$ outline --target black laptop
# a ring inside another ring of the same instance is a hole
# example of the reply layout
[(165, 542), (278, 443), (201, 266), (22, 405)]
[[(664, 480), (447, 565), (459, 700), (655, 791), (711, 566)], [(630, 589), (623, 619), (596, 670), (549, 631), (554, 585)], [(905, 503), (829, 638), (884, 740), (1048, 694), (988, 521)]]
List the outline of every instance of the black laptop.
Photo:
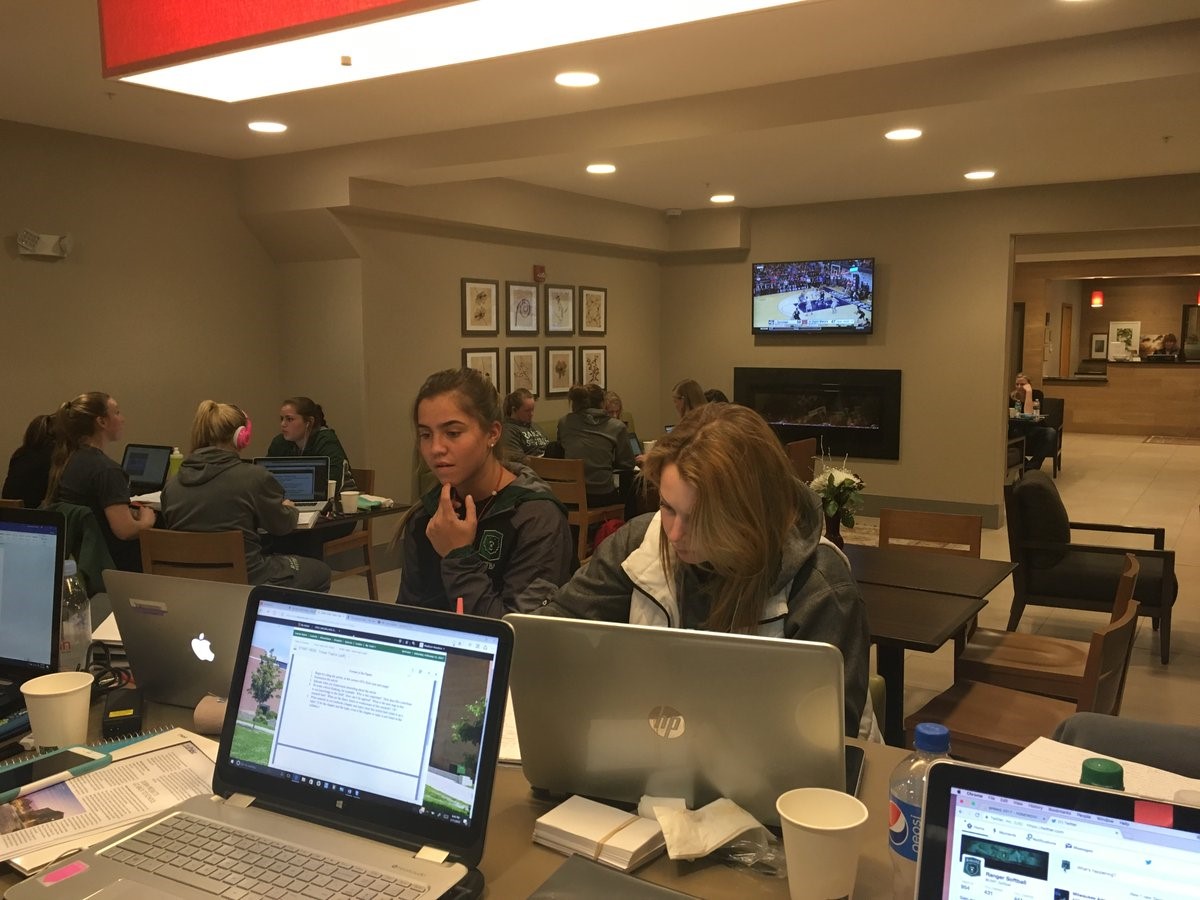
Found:
[(122, 461), (122, 467), (130, 479), (130, 494), (134, 496), (161, 491), (167, 478), (173, 447), (166, 445), (128, 444), (125, 448)]

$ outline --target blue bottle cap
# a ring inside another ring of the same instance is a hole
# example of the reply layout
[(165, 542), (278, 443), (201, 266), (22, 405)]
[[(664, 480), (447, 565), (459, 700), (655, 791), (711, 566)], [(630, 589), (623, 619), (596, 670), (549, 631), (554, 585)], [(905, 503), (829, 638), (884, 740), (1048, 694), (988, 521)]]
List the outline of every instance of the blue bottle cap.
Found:
[(914, 745), (917, 750), (934, 753), (948, 753), (950, 744), (950, 732), (945, 726), (935, 723), (921, 723), (916, 726), (914, 738)]

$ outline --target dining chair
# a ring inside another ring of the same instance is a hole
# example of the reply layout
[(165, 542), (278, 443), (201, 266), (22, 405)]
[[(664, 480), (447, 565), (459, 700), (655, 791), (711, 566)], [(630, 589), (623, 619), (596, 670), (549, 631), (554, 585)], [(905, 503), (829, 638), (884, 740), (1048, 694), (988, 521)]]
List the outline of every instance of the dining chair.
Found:
[(814, 437), (786, 443), (785, 448), (797, 477), (807, 485), (813, 480), (815, 472), (815, 459), (817, 452), (817, 441)]
[(1041, 402), (1041, 411), (1044, 417), (1042, 424), (1055, 430), (1056, 434), (1055, 446), (1051, 457), (1052, 463), (1052, 477), (1056, 478), (1062, 466), (1062, 455), (1065, 409), (1065, 400), (1061, 398), (1044, 397)]
[[(982, 682), (1068, 700), (1077, 700), (1082, 694), (1090, 642), (996, 629), (980, 628), (972, 633), (962, 651), (955, 659), (955, 680)], [(1126, 560), (1115, 595), (1110, 622), (1116, 622), (1123, 616), (1133, 596), (1140, 568), (1137, 557), (1126, 553)]]
[(18, 499), (0, 498), (0, 508), (24, 508), (23, 500)]
[(1007, 441), (1006, 456), (1005, 481), (1006, 484), (1019, 480), (1023, 476), (1025, 467), (1025, 436), (1019, 434), (1008, 437)]
[[(366, 580), (369, 599), (379, 601), (371, 526), (371, 520), (367, 519), (357, 524), (355, 530), (345, 536), (327, 541), (322, 546), (323, 559), (328, 563), (338, 555), (349, 552), (357, 552), (362, 554), (362, 562), (345, 569), (331, 567), (333, 580), (355, 575), (363, 575)], [(367, 468), (352, 468), (353, 477), (359, 491), (366, 494), (374, 493), (375, 477), (375, 470)]]
[(910, 747), (916, 724), (923, 722), (935, 722), (949, 728), (952, 751), (956, 758), (991, 766), (1002, 765), (1039, 737), (1048, 737), (1069, 717), (1078, 712), (1094, 712), (1114, 716), (1119, 714), (1137, 622), (1138, 602), (1131, 601), (1123, 616), (1094, 633), (1090, 642), (1081, 694), (1076, 703), (995, 685), (961, 680), (905, 719), (906, 740)]
[(943, 553), (979, 558), (981, 549), (982, 517), (978, 515), (953, 514), (885, 508), (880, 510), (879, 523), (879, 547)]
[(156, 528), (143, 531), (140, 536), (142, 564), (144, 573), (240, 584), (248, 583), (244, 541), (240, 530), (217, 532), (184, 532)]
[(592, 547), (589, 531), (591, 526), (610, 519), (625, 520), (625, 505), (611, 505), (589, 509), (587, 498), (583, 459), (554, 459), (543, 457), (531, 457), (526, 459), (526, 464), (551, 487), (556, 497), (568, 508), (568, 524), (578, 529), (577, 546), (577, 556), (581, 564), (591, 557)]

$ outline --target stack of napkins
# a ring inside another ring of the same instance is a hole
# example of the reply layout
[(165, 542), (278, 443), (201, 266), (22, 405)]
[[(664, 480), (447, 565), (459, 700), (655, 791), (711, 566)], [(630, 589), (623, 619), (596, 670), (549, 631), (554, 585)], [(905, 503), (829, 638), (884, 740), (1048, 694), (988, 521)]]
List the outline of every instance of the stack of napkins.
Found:
[(623, 871), (631, 870), (661, 853), (664, 848), (663, 834), (658, 822), (578, 796), (573, 796), (536, 820), (533, 836), (534, 841), (564, 853), (582, 855)]

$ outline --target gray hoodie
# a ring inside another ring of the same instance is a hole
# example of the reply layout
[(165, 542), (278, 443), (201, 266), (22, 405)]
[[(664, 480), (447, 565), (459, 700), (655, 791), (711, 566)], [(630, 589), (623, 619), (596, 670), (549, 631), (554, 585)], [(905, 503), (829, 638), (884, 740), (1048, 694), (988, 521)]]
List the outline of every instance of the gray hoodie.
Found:
[(283, 505), (284, 491), (276, 479), (261, 466), (244, 463), (234, 452), (213, 447), (195, 450), (184, 461), (177, 476), (166, 484), (162, 493), (162, 527), (180, 531), (209, 532), (240, 530), (243, 534), (249, 580), (252, 584), (261, 584), (277, 576), (285, 576), (290, 568), (283, 558), (264, 556), (258, 529), (273, 535), (287, 534), (295, 528), (298, 518), (295, 508)]
[(636, 461), (628, 440), (628, 432), (622, 420), (609, 417), (602, 409), (593, 408), (570, 413), (560, 419), (557, 426), (557, 440), (562, 445), (566, 459), (583, 459), (587, 493), (601, 495), (614, 491), (613, 476), (614, 470), (632, 470)]

